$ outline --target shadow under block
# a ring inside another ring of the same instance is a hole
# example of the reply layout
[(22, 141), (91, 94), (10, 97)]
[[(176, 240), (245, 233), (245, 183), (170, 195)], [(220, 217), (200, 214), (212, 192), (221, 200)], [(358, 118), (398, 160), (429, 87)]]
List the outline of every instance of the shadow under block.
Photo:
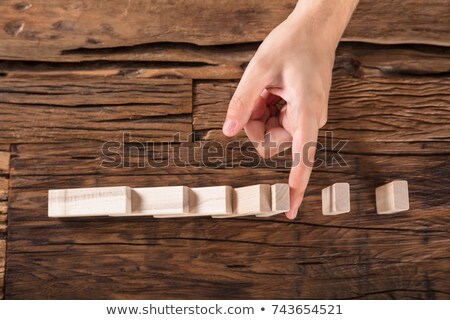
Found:
[(210, 216), (229, 214), (233, 214), (232, 204), (233, 188), (229, 186), (218, 186), (214, 187), (191, 188), (189, 194), (189, 213), (182, 215), (160, 215), (154, 217), (156, 218), (168, 218), (187, 217)]
[(120, 215), (125, 215), (131, 213), (131, 188), (127, 187), (105, 187), (103, 188), (85, 188), (75, 189), (49, 190), (48, 207), (48, 216), (57, 218), (60, 217), (72, 217), (95, 216)]
[(348, 183), (336, 183), (322, 190), (322, 209), (323, 215), (336, 215), (350, 212), (350, 188)]
[(378, 214), (391, 214), (395, 213), (409, 210), (409, 201), (408, 186), (408, 182), (404, 180), (396, 180), (376, 188), (376, 206)]

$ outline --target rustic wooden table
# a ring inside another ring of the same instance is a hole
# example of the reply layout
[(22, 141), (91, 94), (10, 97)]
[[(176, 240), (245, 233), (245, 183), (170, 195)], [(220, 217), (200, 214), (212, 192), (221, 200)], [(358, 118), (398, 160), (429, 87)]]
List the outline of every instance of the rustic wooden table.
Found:
[[(289, 14), (296, 0), (197, 1), (41, 0), (15, 1), (1, 1), (0, 60), (0, 295), (8, 299), (107, 298), (208, 298), (227, 299), (250, 298), (377, 298), (450, 298), (450, 46), (450, 1), (361, 1), (338, 49), (329, 104), (329, 119), (319, 138), (324, 147), (317, 157), (327, 158), (336, 155), (327, 132), (332, 132), (334, 140), (349, 140), (341, 152), (348, 166), (320, 166), (314, 170), (299, 217), (292, 222), (282, 217), (218, 220), (207, 218), (184, 219), (120, 218), (56, 220), (47, 219), (47, 189), (60, 188), (126, 185), (134, 187), (172, 185), (207, 186), (228, 184), (236, 187), (250, 184), (285, 182), (290, 171), (277, 162), (275, 166), (246, 161), (242, 167), (233, 166), (244, 158), (239, 155), (200, 165), (182, 167), (176, 153), (203, 155), (202, 146), (227, 142), (220, 130), (229, 100), (248, 61), (268, 32)], [(375, 213), (374, 188), (393, 179), (409, 180), (411, 210), (402, 214), (380, 216)], [(352, 213), (333, 217), (321, 215), (320, 190), (333, 182), (350, 182)], [(152, 162), (145, 165), (144, 160), (169, 161), (168, 167)], [(126, 132), (124, 148), (117, 147)]]

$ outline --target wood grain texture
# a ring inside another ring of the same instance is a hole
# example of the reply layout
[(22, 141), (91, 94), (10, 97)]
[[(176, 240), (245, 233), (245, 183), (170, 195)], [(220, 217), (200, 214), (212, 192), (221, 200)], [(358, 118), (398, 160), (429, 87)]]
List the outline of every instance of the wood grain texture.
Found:
[(0, 142), (16, 143), (23, 142), (49, 142), (68, 141), (75, 138), (78, 140), (121, 141), (127, 132), (136, 141), (173, 141), (175, 135), (179, 133), (181, 139), (186, 139), (191, 132), (192, 90), (191, 80), (146, 79), (138, 79), (73, 76), (66, 75), (66, 78), (56, 77), (37, 77), (0, 78)]
[[(385, 150), (393, 152), (412, 152), (423, 153), (444, 150), (442, 143), (450, 140), (450, 95), (450, 51), (446, 48), (440, 48), (425, 46), (379, 46), (354, 44), (341, 44), (337, 51), (329, 103), (328, 123), (322, 130), (322, 139), (326, 131), (332, 131), (335, 139), (351, 139), (346, 147), (349, 151), (370, 153)], [(194, 103), (193, 128), (198, 140), (226, 140), (220, 130), (231, 98), (239, 81), (225, 81), (198, 80), (194, 82)]]
[[(254, 0), (231, 2), (225, 0), (215, 1), (203, 1), (187, 0), (174, 2), (168, 1), (149, 2), (140, 0), (120, 1), (94, 1), (84, 0), (76, 2), (55, 0), (46, 1), (40, 0), (19, 3), (12, 0), (6, 0), (0, 4), (2, 15), (0, 59), (15, 60), (77, 61), (79, 56), (67, 54), (80, 48), (120, 48), (158, 42), (181, 42), (202, 45), (213, 45), (262, 41), (269, 32), (289, 15), (296, 4), (297, 0), (284, 0), (275, 2), (267, 0), (259, 1)], [(362, 0), (359, 5), (343, 37), (343, 41), (357, 41), (377, 43), (421, 43), (439, 45), (448, 45), (450, 13), (448, 11), (448, 0), (424, 1), (378, 1)]]
[[(450, 140), (450, 77), (446, 76), (435, 77), (431, 76), (405, 75), (398, 76), (394, 75), (386, 76), (371, 74), (352, 75), (336, 68), (330, 94), (327, 124), (319, 131), (322, 140), (328, 132), (332, 132), (335, 140), (349, 140), (348, 147), (356, 152), (363, 152), (368, 149), (372, 152), (386, 150), (395, 151), (400, 143), (406, 143), (410, 152), (433, 148), (437, 151), (441, 150)], [(218, 81), (197, 81), (194, 88), (194, 101), (193, 128), (196, 133), (196, 138), (200, 140), (227, 140), (220, 131), (225, 117), (229, 102), (238, 82)], [(244, 135), (239, 136), (245, 139)], [(373, 147), (368, 148), (368, 144)]]
[(184, 186), (171, 186), (173, 187), (151, 188), (132, 188), (132, 214), (145, 215), (174, 214), (183, 214), (188, 213), (190, 208), (189, 197), (190, 189)]
[(48, 216), (52, 218), (62, 218), (94, 216), (123, 215), (130, 214), (132, 206), (131, 201), (131, 188), (125, 186), (115, 187), (93, 188), (85, 188), (50, 190), (48, 192)]
[(5, 270), (6, 246), (7, 224), (8, 203), (9, 189), (9, 174), (10, 152), (10, 145), (4, 144), (0, 144), (0, 299), (4, 299), (4, 284)]
[[(0, 240), (6, 238), (7, 217), (8, 205), (9, 176), (10, 150), (10, 145), (0, 144)], [(2, 263), (0, 258), (0, 264)]]
[[(313, 174), (298, 220), (290, 223), (280, 216), (265, 218), (243, 218), (217, 221), (206, 217), (193, 220), (126, 218), (79, 219), (68, 221), (49, 220), (46, 215), (46, 192), (49, 188), (109, 186), (128, 184), (137, 187), (186, 184), (190, 186), (221, 185), (243, 186), (252, 183), (273, 183), (287, 180), (288, 170), (283, 168), (247, 167), (224, 169), (209, 167), (182, 167), (171, 165), (164, 168), (137, 167), (121, 168), (102, 168), (97, 143), (15, 145), (12, 151), (11, 174), (11, 202), (8, 241), (6, 298), (223, 298), (425, 298), (448, 299), (450, 295), (450, 266), (448, 256), (450, 217), (448, 199), (449, 171), (447, 155), (416, 156), (382, 156), (350, 155), (347, 160), (349, 167), (317, 168)], [(393, 216), (378, 216), (375, 210), (375, 187), (400, 177), (409, 177), (411, 211)], [(321, 215), (320, 193), (329, 181), (349, 181), (352, 187), (352, 213), (331, 218)], [(155, 147), (146, 151), (163, 159), (172, 158), (171, 153)]]
[[(267, 1), (177, 1), (7, 0), (0, 2), (0, 226), (0, 297), (37, 299), (64, 298), (206, 298), (347, 298), (378, 299), (399, 298), (450, 299), (450, 216), (449, 195), (450, 115), (450, 16), (448, 0), (424, 1), (361, 1), (336, 53), (328, 126), (321, 132), (318, 159), (327, 159), (336, 154), (326, 130), (334, 132), (334, 139), (350, 139), (340, 152), (349, 166), (318, 167), (314, 169), (298, 219), (291, 223), (282, 216), (225, 220), (197, 219), (151, 219), (147, 217), (50, 220), (47, 216), (47, 190), (57, 188), (115, 186), (145, 187), (186, 185), (193, 187), (228, 185), (239, 187), (257, 183), (270, 184), (288, 181), (289, 152), (269, 164), (261, 163), (253, 151), (251, 160), (239, 153), (198, 164), (207, 154), (203, 147), (231, 141), (224, 138), (221, 128), (227, 104), (249, 61), (266, 35), (291, 12), (297, 0)], [(375, 188), (396, 178), (409, 180), (411, 210), (393, 215), (377, 215), (375, 208)], [(340, 180), (351, 184), (351, 213), (328, 218), (321, 214), (321, 189)], [(142, 146), (141, 141), (173, 141), (173, 133), (181, 132), (181, 140), (194, 130), (194, 142)], [(104, 150), (103, 141), (121, 140), (123, 131), (131, 133), (131, 143), (122, 147), (112, 143)], [(196, 156), (190, 167), (182, 165), (187, 157)], [(7, 260), (6, 285), (3, 291), (5, 256)], [(242, 133), (236, 140), (246, 141)]]
[[(105, 49), (82, 51), (82, 62), (64, 62), (0, 61), (0, 75), (13, 77), (18, 76), (52, 75), (62, 77), (77, 75), (86, 76), (98, 76), (102, 77), (113, 76), (148, 78), (181, 78), (204, 79), (239, 79), (248, 63), (261, 43), (256, 43), (213, 46), (199, 46), (182, 43), (157, 43), (131, 49), (119, 49), (115, 50)], [(376, 74), (435, 75), (444, 74), (450, 71), (450, 48), (420, 45), (379, 45), (359, 43), (344, 43), (339, 44), (336, 55), (336, 69), (352, 74), (369, 73)]]
[(4, 290), (5, 272), (6, 252), (6, 239), (0, 239), (0, 299), (4, 299)]

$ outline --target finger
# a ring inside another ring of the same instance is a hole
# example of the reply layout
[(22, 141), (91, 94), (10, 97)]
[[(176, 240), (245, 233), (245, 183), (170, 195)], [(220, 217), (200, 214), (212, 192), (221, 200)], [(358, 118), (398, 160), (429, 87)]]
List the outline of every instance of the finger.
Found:
[(265, 139), (261, 146), (260, 150), (258, 152), (265, 158), (272, 157), (284, 150), (291, 147), (292, 137), (283, 127), (277, 126), (279, 127), (274, 127), (268, 130), (265, 135)]
[(259, 153), (258, 149), (259, 149), (261, 144), (264, 139), (265, 129), (265, 122), (258, 120), (250, 120), (248, 122), (244, 128), (246, 134), (248, 138), (253, 144), (258, 153)]
[(255, 110), (252, 114), (250, 119), (244, 128), (246, 134), (249, 139), (255, 146), (255, 149), (264, 139), (265, 129), (267, 120), (270, 116), (269, 109), (264, 106), (264, 108), (257, 107), (258, 110)]
[(260, 120), (249, 120), (244, 129), (249, 140), (251, 141), (255, 144), (256, 143), (260, 143), (265, 140), (264, 139), (265, 129), (265, 122)]
[(292, 107), (291, 107), (288, 112), (288, 109), (286, 104), (280, 111), (278, 116), (281, 126), (287, 130), (287, 131), (292, 133), (296, 131), (298, 127), (298, 121), (293, 117), (292, 112), (294, 112)]
[(269, 116), (269, 110), (266, 105), (266, 100), (261, 96), (259, 97), (258, 97), (256, 101), (250, 117), (250, 120), (259, 120), (265, 122), (263, 119)]
[(266, 88), (261, 95), (266, 101), (267, 108), (275, 105), (281, 100), (281, 97), (273, 94), (269, 91)]
[(288, 148), (291, 147), (291, 143), (292, 139), (291, 135), (284, 129), (280, 126), (272, 128), (266, 131), (266, 123), (259, 121), (250, 120), (245, 127), (245, 131), (248, 137), (252, 142), (255, 147), (256, 151), (264, 158), (271, 157)]
[(286, 214), (287, 218), (294, 219), (303, 200), (304, 195), (310, 176), (314, 163), (314, 159), (316, 148), (318, 132), (317, 124), (312, 121), (307, 121), (303, 118), (298, 128), (293, 135), (293, 141), (292, 150), (293, 162), (289, 178), (290, 194), (290, 209)]
[(269, 130), (276, 127), (280, 127), (279, 117), (272, 116), (267, 120), (266, 125), (266, 131), (270, 131)]
[(227, 136), (234, 136), (246, 125), (251, 115), (253, 110), (258, 103), (262, 93), (268, 83), (269, 72), (254, 64), (250, 63), (249, 67), (246, 70), (231, 100), (228, 109), (226, 119), (223, 126), (223, 133)]

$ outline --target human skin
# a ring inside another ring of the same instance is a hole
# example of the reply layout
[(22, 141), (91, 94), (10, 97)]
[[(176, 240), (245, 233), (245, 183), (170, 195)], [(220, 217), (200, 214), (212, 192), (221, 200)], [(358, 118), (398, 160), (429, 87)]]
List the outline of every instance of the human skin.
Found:
[[(244, 128), (249, 140), (253, 142), (259, 154), (265, 158), (275, 155), (287, 146), (292, 147), (293, 162), (289, 178), (291, 205), (286, 215), (290, 220), (295, 218), (302, 202), (313, 166), (319, 129), (325, 125), (327, 118), (328, 100), (336, 48), (340, 39), (359, 0), (300, 0), (291, 14), (267, 36), (249, 63), (231, 100), (223, 127), (223, 133), (231, 138)], [(282, 99), (287, 103), (279, 110), (274, 106)]]

